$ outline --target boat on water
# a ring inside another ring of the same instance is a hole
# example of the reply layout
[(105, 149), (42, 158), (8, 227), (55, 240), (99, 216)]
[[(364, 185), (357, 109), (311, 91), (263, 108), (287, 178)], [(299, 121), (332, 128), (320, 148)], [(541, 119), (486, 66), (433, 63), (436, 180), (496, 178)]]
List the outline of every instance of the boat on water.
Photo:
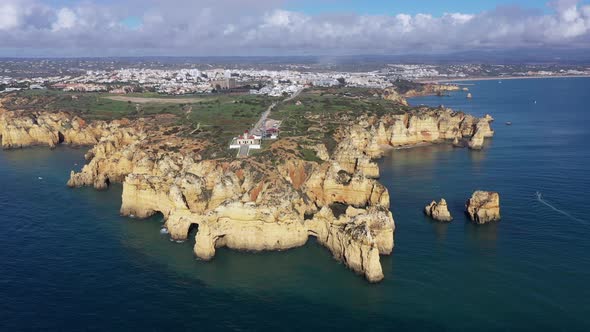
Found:
[(472, 99), (473, 97), (471, 93), (468, 93), (466, 97), (468, 99)]
[(509, 126), (512, 125), (512, 122), (509, 121), (508, 120), (505, 124)]

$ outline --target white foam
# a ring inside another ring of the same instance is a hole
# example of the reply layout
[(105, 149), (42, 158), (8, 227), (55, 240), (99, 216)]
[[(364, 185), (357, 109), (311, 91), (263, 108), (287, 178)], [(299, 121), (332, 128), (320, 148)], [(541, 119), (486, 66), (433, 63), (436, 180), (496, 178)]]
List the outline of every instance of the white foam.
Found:
[(536, 194), (538, 201), (552, 209), (557, 212), (571, 219), (579, 222), (583, 224), (587, 224), (586, 223), (585, 221), (580, 219), (573, 216), (567, 212), (559, 209), (554, 206), (545, 200), (543, 198), (541, 193), (537, 191)]

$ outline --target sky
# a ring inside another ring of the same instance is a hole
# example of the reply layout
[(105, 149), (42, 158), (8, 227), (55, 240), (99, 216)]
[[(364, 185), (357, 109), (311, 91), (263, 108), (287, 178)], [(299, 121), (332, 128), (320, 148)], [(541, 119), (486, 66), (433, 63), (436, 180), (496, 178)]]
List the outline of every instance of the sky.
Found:
[(480, 51), (513, 49), (590, 49), (590, 0), (363, 0), (67, 0), (0, 0), (0, 56), (140, 56), (144, 55), (195, 56), (230, 55), (343, 55), (366, 54), (428, 54), (459, 51)]
[(550, 1), (546, 0), (455, 0), (451, 1), (431, 0), (342, 0), (325, 1), (308, 0), (301, 0), (297, 1), (291, 1), (287, 8), (313, 14), (331, 12), (352, 12), (362, 14), (397, 14), (402, 13), (411, 14), (428, 13), (434, 15), (441, 15), (447, 12), (455, 12), (476, 13), (488, 10), (492, 10), (498, 6), (509, 6), (518, 5), (523, 7), (534, 8), (548, 12), (550, 8), (546, 4)]

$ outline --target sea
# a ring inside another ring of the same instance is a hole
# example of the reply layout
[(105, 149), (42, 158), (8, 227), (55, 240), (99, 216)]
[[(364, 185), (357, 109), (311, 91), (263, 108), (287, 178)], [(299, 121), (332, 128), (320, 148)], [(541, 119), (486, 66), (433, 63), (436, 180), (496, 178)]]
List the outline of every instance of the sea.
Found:
[[(444, 97), (421, 97), (410, 100), (413, 105), (441, 105), (480, 116), (489, 113), (494, 117), (495, 137), (486, 141), (483, 151), (472, 151), (445, 144), (390, 151), (380, 162), (381, 180), (389, 190), (396, 227), (394, 253), (381, 259), (386, 280), (372, 285), (334, 260), (329, 252), (312, 239), (306, 246), (288, 251), (255, 253), (219, 249), (211, 262), (198, 261), (193, 254), (194, 236), (182, 243), (173, 242), (162, 231), (162, 215), (143, 220), (126, 218), (119, 216), (121, 185), (113, 185), (106, 191), (66, 188), (69, 171), (81, 169), (86, 149), (63, 147), (0, 151), (0, 331), (48, 330), (53, 331), (185, 330), (252, 331), (350, 330), (359, 331), (447, 331), (464, 330), (493, 331), (590, 331), (590, 181), (589, 78), (515, 80), (462, 82), (474, 96), (469, 100), (463, 90)], [(464, 214), (464, 202), (478, 189), (500, 192), (502, 221), (485, 225), (472, 225)], [(422, 214), (425, 204), (445, 197), (455, 221), (447, 224), (433, 222)]]

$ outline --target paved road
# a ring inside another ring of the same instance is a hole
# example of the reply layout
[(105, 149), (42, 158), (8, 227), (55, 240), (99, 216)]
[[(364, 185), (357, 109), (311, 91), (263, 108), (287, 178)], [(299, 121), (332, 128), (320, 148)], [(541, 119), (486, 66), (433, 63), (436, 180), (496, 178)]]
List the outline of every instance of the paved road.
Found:
[[(263, 127), (271, 112), (277, 105), (277, 103), (273, 103), (261, 116), (257, 123), (255, 125), (250, 132), (254, 134), (262, 135), (262, 128)], [(292, 95), (283, 100), (282, 102), (287, 102), (297, 97), (304, 89), (299, 89)]]
[(286, 102), (291, 100), (297, 97), (304, 89), (300, 89), (298, 90), (292, 95), (283, 100), (283, 102)]
[(273, 103), (261, 116), (250, 132), (254, 134), (261, 134), (263, 125), (264, 125), (273, 108), (277, 105), (277, 103)]
[[(266, 111), (262, 113), (261, 117), (250, 131), (251, 134), (262, 135), (262, 129), (272, 110), (276, 107), (278, 103), (274, 102), (276, 103), (271, 104)], [(249, 145), (241, 145), (238, 152), (237, 157), (247, 157), (249, 153)], [(283, 102), (289, 101), (297, 97), (304, 89), (300, 89), (290, 96), (283, 100)]]
[(249, 152), (249, 145), (241, 145), (238, 152), (237, 157), (242, 158), (247, 157)]

